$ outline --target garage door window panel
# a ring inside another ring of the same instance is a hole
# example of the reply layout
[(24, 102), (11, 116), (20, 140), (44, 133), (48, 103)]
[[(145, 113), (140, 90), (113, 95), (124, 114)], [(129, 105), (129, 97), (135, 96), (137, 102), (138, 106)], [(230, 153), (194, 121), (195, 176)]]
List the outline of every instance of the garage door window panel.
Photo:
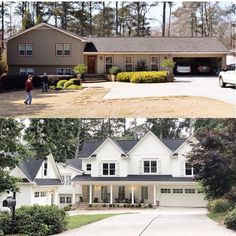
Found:
[(171, 189), (161, 189), (161, 193), (171, 193)]
[(182, 194), (183, 193), (183, 189), (173, 189), (173, 193)]
[(185, 193), (190, 194), (195, 194), (195, 189), (185, 189)]

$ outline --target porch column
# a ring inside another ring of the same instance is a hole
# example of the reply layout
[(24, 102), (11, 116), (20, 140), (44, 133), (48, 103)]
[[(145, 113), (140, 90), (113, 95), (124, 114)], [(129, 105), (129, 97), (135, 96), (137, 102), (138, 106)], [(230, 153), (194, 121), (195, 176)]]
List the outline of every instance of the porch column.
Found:
[(89, 187), (89, 204), (92, 204), (92, 184), (90, 184)]
[(131, 189), (131, 199), (132, 197), (131, 202), (133, 206), (134, 203), (134, 186), (132, 184)]
[(72, 204), (75, 204), (75, 196), (76, 188), (76, 184), (72, 184), (73, 191), (72, 196)]
[(110, 185), (110, 204), (113, 204), (113, 185)]
[(153, 199), (154, 203), (153, 203), (155, 207), (156, 205), (156, 185), (153, 185), (153, 189), (154, 193)]

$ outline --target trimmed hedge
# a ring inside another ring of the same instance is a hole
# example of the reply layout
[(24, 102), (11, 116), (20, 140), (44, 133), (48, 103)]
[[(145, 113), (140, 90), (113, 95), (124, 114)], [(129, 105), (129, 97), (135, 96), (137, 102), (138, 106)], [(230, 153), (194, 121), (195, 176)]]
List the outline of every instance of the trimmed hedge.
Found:
[(226, 199), (217, 199), (210, 201), (208, 204), (208, 210), (214, 213), (218, 213), (225, 212), (231, 208), (232, 206), (232, 204)]
[(146, 72), (124, 72), (118, 73), (117, 77), (117, 81), (125, 82), (138, 83), (163, 83), (167, 81), (167, 76), (168, 72), (166, 71), (152, 71), (148, 72), (144, 71)]
[(66, 230), (67, 226), (66, 215), (64, 209), (60, 209), (56, 206), (43, 206), (36, 205), (32, 206), (24, 206), (18, 209), (17, 209), (16, 213), (17, 233), (24, 234), (26, 234), (30, 236), (45, 236), (60, 233)]
[(77, 85), (73, 84), (68, 87), (66, 88), (69, 90), (77, 90), (82, 89), (82, 86)]
[(236, 230), (236, 208), (234, 209), (226, 215), (225, 220), (224, 218), (224, 223), (226, 226), (228, 228)]
[(0, 212), (0, 236), (1, 234), (1, 230), (2, 230), (4, 234), (10, 234), (11, 232), (11, 230), (10, 225), (12, 216), (11, 216), (10, 212)]

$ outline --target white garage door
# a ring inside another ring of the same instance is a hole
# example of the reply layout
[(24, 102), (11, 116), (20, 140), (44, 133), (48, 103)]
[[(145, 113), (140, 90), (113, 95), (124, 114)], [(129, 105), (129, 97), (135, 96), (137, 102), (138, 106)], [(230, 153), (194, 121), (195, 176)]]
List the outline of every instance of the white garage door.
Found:
[(202, 194), (198, 193), (197, 189), (193, 188), (179, 187), (171, 188), (165, 187), (167, 188), (161, 188), (160, 191), (160, 200), (159, 202), (160, 206), (174, 206), (193, 207), (204, 207), (206, 206), (206, 202), (204, 199)]

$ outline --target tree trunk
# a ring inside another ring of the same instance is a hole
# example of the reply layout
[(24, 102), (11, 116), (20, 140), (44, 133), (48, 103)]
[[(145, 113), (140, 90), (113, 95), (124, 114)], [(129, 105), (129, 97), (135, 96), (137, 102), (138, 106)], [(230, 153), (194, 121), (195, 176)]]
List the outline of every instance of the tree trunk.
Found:
[(80, 117), (79, 122), (79, 124), (78, 131), (76, 139), (76, 146), (75, 155), (75, 159), (78, 159), (79, 158), (80, 144), (80, 137), (82, 126), (82, 120)]
[(119, 34), (118, 29), (119, 20), (118, 19), (118, 12), (119, 8), (118, 10), (119, 6), (119, 4), (116, 0), (116, 19), (115, 17), (116, 23), (116, 36), (120, 35)]
[(5, 34), (4, 29), (4, 3), (3, 0), (1, 6), (2, 4), (1, 8), (2, 6), (1, 13), (2, 26), (1, 33), (2, 33), (1, 38), (2, 42), (1, 45), (3, 50), (4, 46), (4, 32)]
[(92, 15), (92, 3), (90, 0), (89, 5), (89, 17), (90, 31), (90, 36), (92, 36), (93, 32), (93, 26), (92, 22), (93, 24)]
[(170, 37), (171, 24), (172, 12), (172, 4), (174, 3), (170, 2), (169, 3), (169, 19), (168, 32), (168, 37)]
[(165, 31), (166, 17), (166, 2), (163, 2), (163, 12), (162, 27), (162, 37), (165, 37)]

